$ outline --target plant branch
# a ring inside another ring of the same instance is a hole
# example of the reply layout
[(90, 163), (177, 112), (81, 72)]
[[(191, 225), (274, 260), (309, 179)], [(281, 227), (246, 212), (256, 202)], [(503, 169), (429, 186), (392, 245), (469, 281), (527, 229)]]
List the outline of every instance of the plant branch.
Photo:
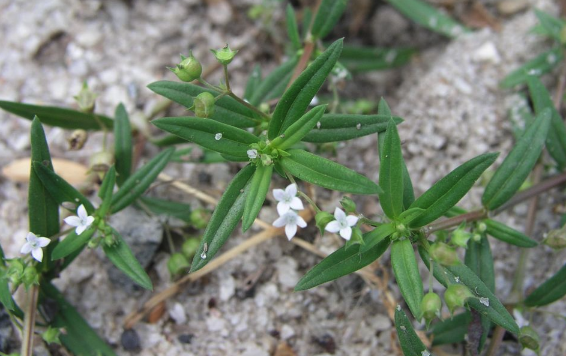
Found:
[(31, 356), (33, 349), (33, 339), (35, 322), (38, 293), (39, 289), (37, 285), (33, 284), (27, 292), (27, 303), (25, 312), (24, 321), (22, 340), (21, 351), (21, 356)]

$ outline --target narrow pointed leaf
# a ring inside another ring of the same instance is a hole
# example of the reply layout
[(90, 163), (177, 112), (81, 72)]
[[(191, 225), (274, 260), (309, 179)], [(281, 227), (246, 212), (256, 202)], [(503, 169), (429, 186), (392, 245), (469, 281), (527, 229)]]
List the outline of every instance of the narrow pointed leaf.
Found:
[(75, 230), (73, 230), (61, 241), (57, 245), (54, 249), (52, 253), (51, 258), (53, 261), (64, 258), (81, 249), (86, 245), (97, 230), (93, 225), (79, 235), (76, 234)]
[(411, 312), (416, 319), (420, 321), (421, 315), (421, 310), (420, 305), (424, 295), (422, 280), (418, 268), (412, 244), (409, 239), (394, 241), (391, 250), (391, 261), (395, 277), (401, 293)]
[(540, 23), (548, 34), (550, 36), (559, 42), (562, 42), (561, 33), (562, 29), (566, 24), (566, 22), (558, 18), (552, 16), (544, 12), (537, 9), (533, 9)]
[(540, 80), (540, 79), (530, 75), (527, 81), (530, 93), (537, 116), (542, 114), (545, 109), (549, 108), (552, 112), (550, 127), (546, 141), (546, 148), (551, 157), (555, 160), (560, 170), (564, 169), (566, 166), (566, 128), (562, 119), (555, 107), (549, 93)]
[(532, 124), (527, 129), (497, 170), (485, 189), (482, 199), (483, 205), (491, 211), (499, 207), (509, 200), (517, 191), (531, 172), (539, 157), (542, 151), (550, 124), (551, 120), (551, 113), (550, 109), (546, 109), (540, 113)]
[(301, 140), (321, 119), (325, 110), (327, 105), (321, 105), (314, 108), (305, 114), (293, 124), (286, 129), (282, 136), (275, 138), (272, 142), (272, 146), (284, 150), (288, 149)]
[(414, 191), (414, 190), (410, 176), (406, 164), (403, 159), (403, 203), (404, 209), (409, 209), (409, 208), (415, 200)]
[(123, 272), (133, 281), (142, 287), (149, 290), (153, 290), (153, 286), (149, 277), (134, 255), (129, 247), (122, 237), (117, 231), (113, 229), (113, 234), (116, 241), (115, 245), (110, 247), (103, 243), (103, 250), (110, 261), (119, 269)]
[(396, 231), (394, 223), (390, 223), (388, 224), (384, 224), (377, 227), (369, 233), (364, 234), (364, 244), (360, 248), (359, 252), (364, 253), (370, 250), (375, 246), (388, 237)]
[(561, 62), (563, 58), (562, 47), (556, 47), (552, 49), (542, 53), (524, 64), (510, 73), (501, 81), (500, 86), (503, 88), (509, 88), (527, 82), (528, 78), (533, 77), (538, 77), (549, 72)]
[(56, 107), (35, 105), (6, 101), (0, 101), (0, 108), (6, 111), (32, 121), (37, 114), (43, 124), (68, 129), (98, 130), (102, 129), (101, 125), (110, 130), (113, 126), (113, 120), (105, 116), (96, 114), (83, 112), (69, 109)]
[(416, 333), (412, 324), (412, 323), (399, 305), (395, 309), (395, 325), (401, 348), (404, 356), (416, 356), (431, 355)]
[(538, 307), (550, 304), (566, 295), (566, 263), (557, 273), (544, 282), (525, 299), (525, 305), (532, 307)]
[(281, 97), (283, 94), (292, 76), (294, 67), (295, 67), (298, 61), (298, 57), (294, 56), (272, 71), (261, 83), (257, 88), (250, 100), (250, 104), (256, 106), (264, 102)]
[(268, 133), (269, 140), (271, 140), (278, 136), (297, 120), (301, 117), (316, 94), (321, 87), (340, 56), (343, 40), (341, 39), (333, 43), (326, 51), (313, 61), (299, 76), (285, 92), (278, 103), (269, 124)]
[(301, 43), (297, 25), (295, 13), (291, 4), (288, 4), (286, 8), (286, 17), (287, 33), (293, 47), (293, 50), (298, 51), (301, 47)]
[(116, 213), (134, 202), (139, 196), (144, 193), (155, 180), (167, 164), (174, 151), (174, 148), (169, 148), (156, 156), (145, 165), (133, 174), (124, 182), (119, 190), (113, 195), (112, 202), (111, 212)]
[(108, 171), (105, 176), (101, 185), (98, 196), (102, 199), (102, 203), (97, 211), (97, 216), (104, 217), (108, 213), (112, 203), (112, 197), (116, 180), (116, 170), (113, 165)]
[[(216, 254), (226, 241), (233, 231), (243, 215), (246, 191), (249, 187), (249, 183), (257, 167), (252, 165), (247, 165), (237, 174), (226, 189), (214, 211), (204, 233), (199, 247), (192, 262), (190, 273), (192, 273), (204, 267)], [(204, 247), (206, 244), (206, 252)]]
[(451, 318), (447, 318), (433, 325), (431, 329), (431, 332), (433, 336), (432, 345), (433, 346), (459, 343), (465, 340), (465, 337), (468, 332), (468, 326), (472, 320), (470, 312), (466, 311)]
[[(391, 118), (391, 115), (361, 115), (339, 114), (325, 114), (316, 125), (301, 141), (308, 142), (319, 143), (343, 141), (365, 136), (379, 132), (385, 132), (388, 123)], [(400, 124), (403, 120), (398, 117), (392, 117), (396, 124)]]
[(340, 62), (352, 73), (358, 73), (395, 68), (399, 67), (408, 63), (417, 52), (415, 49), (409, 48), (387, 48), (361, 47), (345, 46), (341, 54)]
[(407, 226), (409, 226), (413, 220), (421, 215), (424, 211), (424, 209), (418, 208), (411, 208), (409, 209), (404, 211), (399, 215), (398, 220), (401, 223)]
[(115, 112), (114, 140), (115, 142), (115, 161), (118, 185), (122, 185), (125, 180), (130, 176), (132, 168), (132, 136), (130, 123), (128, 115), (123, 104), (119, 104)]
[(387, 238), (382, 240), (372, 248), (365, 252), (360, 252), (360, 245), (355, 245), (348, 248), (344, 246), (340, 248), (325, 258), (305, 274), (295, 287), (295, 291), (306, 290), (349, 274), (354, 272), (368, 265), (380, 257), (386, 251), (390, 244), (390, 240)]
[(20, 318), (23, 318), (23, 313), (14, 300), (11, 293), (8, 281), (6, 278), (0, 278), (0, 301), (6, 310), (8, 310), (13, 313)]
[(475, 182), (487, 168), (494, 162), (497, 157), (498, 153), (488, 153), (476, 157), (462, 164), (436, 183), (413, 203), (410, 208), (415, 207), (425, 209), (422, 215), (412, 221), (410, 227), (415, 228), (423, 226), (437, 219), (443, 215), (461, 199), (472, 187)]
[(257, 89), (261, 83), (262, 79), (261, 70), (261, 68), (257, 63), (250, 76), (246, 85), (246, 87), (244, 95), (244, 99), (250, 101)]
[(381, 159), (379, 177), (379, 184), (383, 191), (380, 195), (379, 200), (381, 206), (386, 216), (393, 220), (403, 211), (403, 194), (404, 190), (403, 179), (403, 159), (401, 149), (401, 142), (397, 130), (396, 125), (393, 120), (389, 120), (387, 129), (385, 133), (383, 151), (380, 155)]
[(139, 200), (148, 208), (154, 213), (160, 215), (165, 215), (177, 218), (187, 223), (190, 223), (190, 218), (191, 206), (185, 203), (161, 199), (152, 197), (148, 197), (142, 196)]
[(328, 189), (357, 194), (377, 194), (381, 189), (377, 184), (365, 177), (339, 164), (332, 161), (315, 155), (299, 149), (288, 150), (290, 156), (281, 158), (280, 163), (284, 169), (297, 178)]
[(303, 39), (306, 40), (310, 33), (310, 29), (312, 22), (312, 13), (311, 9), (308, 7), (303, 10), (303, 14), (302, 29), (301, 34)]
[(310, 31), (314, 39), (321, 39), (327, 36), (339, 20), (346, 8), (348, 0), (323, 0), (319, 6)]
[[(209, 119), (231, 125), (237, 127), (243, 128), (256, 126), (257, 125), (253, 111), (229, 96), (224, 96), (215, 103), (214, 113)], [(203, 92), (208, 92), (216, 96), (221, 94), (212, 90), (203, 88), (194, 84), (166, 81), (159, 81), (149, 84), (148, 88), (158, 94), (163, 96), (188, 108), (193, 107), (193, 98)]]
[(269, 189), (273, 170), (273, 165), (267, 166), (258, 166), (255, 171), (254, 175), (251, 182), (245, 203), (242, 221), (242, 230), (245, 231), (250, 228), (262, 207)]
[[(94, 212), (94, 207), (89, 200), (50, 168), (44, 165), (44, 162), (38, 162), (36, 161), (32, 163), (34, 172), (50, 195), (51, 198), (59, 205), (68, 202), (72, 203), (77, 207), (83, 204), (90, 215)], [(71, 210), (76, 211), (76, 208)]]
[[(174, 134), (190, 142), (196, 143), (208, 149), (224, 154), (241, 158), (239, 159), (248, 160), (247, 152), (250, 144), (258, 142), (258, 138), (245, 130), (205, 118), (189, 117), (169, 117), (159, 119), (152, 121), (154, 125), (163, 130)], [(217, 139), (217, 134), (221, 134), (221, 138)]]

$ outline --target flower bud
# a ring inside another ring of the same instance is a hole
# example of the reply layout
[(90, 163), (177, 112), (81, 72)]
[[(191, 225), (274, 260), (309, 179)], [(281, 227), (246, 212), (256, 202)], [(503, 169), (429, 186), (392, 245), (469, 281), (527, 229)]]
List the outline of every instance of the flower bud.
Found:
[(421, 302), (421, 307), (422, 315), (426, 322), (427, 326), (430, 325), (431, 321), (435, 318), (440, 316), (440, 312), (442, 304), (439, 295), (432, 292), (428, 292), (423, 298)]
[(86, 112), (93, 113), (95, 105), (95, 100), (98, 95), (91, 91), (88, 87), (87, 83), (84, 82), (82, 87), (77, 96), (73, 96), (76, 101), (81, 111)]
[(487, 229), (487, 225), (483, 222), (481, 222), (477, 224), (477, 230), (481, 233), (485, 232)]
[(351, 238), (346, 243), (346, 248), (356, 244), (364, 245), (365, 244), (362, 233), (359, 227), (353, 227), (352, 230)]
[(197, 208), (191, 212), (189, 219), (192, 225), (197, 229), (202, 229), (206, 228), (211, 216), (211, 214), (209, 210), (202, 208)]
[(110, 234), (106, 234), (104, 237), (104, 244), (109, 247), (111, 247), (117, 244), (117, 241), (115, 237), (111, 232)]
[(260, 155), (261, 161), (263, 166), (269, 166), (273, 164), (273, 160), (271, 155), (266, 154), (262, 154)]
[(22, 280), (25, 286), (28, 287), (32, 285), (33, 284), (39, 285), (39, 275), (34, 265), (28, 265), (25, 269), (23, 275)]
[(472, 236), (472, 234), (459, 228), (454, 231), (452, 235), (451, 242), (456, 246), (464, 248), (467, 248), (468, 244), (467, 246), (468, 241)]
[(456, 252), (453, 248), (442, 242), (437, 242), (431, 246), (430, 251), (430, 256), (436, 261), (442, 265), (447, 266), (451, 266), (455, 265), (459, 263), (459, 259)]
[(202, 73), (202, 65), (193, 55), (191, 51), (188, 58), (181, 55), (182, 61), (174, 68), (167, 68), (171, 71), (181, 80), (185, 82), (191, 82), (195, 80), (200, 78)]
[(59, 337), (61, 330), (58, 328), (53, 328), (49, 326), (46, 331), (43, 332), (41, 336), (44, 341), (49, 344), (55, 343), (56, 344), (61, 344)]
[(10, 281), (13, 285), (15, 287), (19, 285), (22, 281), (24, 271), (24, 267), (25, 267), (21, 259), (18, 258), (10, 261), (8, 270), (7, 271), (7, 276)]
[(100, 237), (96, 237), (89, 240), (87, 245), (89, 249), (94, 249), (98, 247), (102, 239)]
[(234, 51), (232, 51), (229, 47), (227, 43), (222, 49), (216, 50), (211, 49), (211, 51), (215, 56), (218, 61), (223, 65), (225, 66), (229, 64), (233, 59), (236, 54), (237, 54), (238, 50)]
[(215, 97), (211, 93), (207, 92), (201, 92), (194, 100), (193, 105), (190, 109), (194, 110), (196, 117), (206, 118), (210, 117), (214, 114), (215, 102)]
[(170, 256), (170, 257), (167, 263), (167, 266), (171, 276), (175, 276), (183, 272), (190, 267), (190, 265), (187, 259), (183, 254), (179, 253), (175, 253)]
[(344, 209), (346, 213), (356, 213), (357, 209), (355, 202), (350, 198), (346, 196), (345, 196), (341, 199), (340, 203)]
[(562, 249), (566, 247), (566, 225), (560, 229), (556, 230), (553, 230), (549, 231), (546, 237), (543, 241), (543, 245), (544, 244), (556, 250), (558, 250)]
[(190, 237), (183, 244), (181, 249), (184, 256), (188, 259), (192, 258), (196, 253), (200, 245), (200, 238)]
[(88, 138), (88, 135), (86, 131), (82, 129), (78, 129), (78, 130), (73, 131), (69, 137), (67, 139), (69, 150), (78, 150), (82, 149)]
[(469, 288), (464, 285), (460, 284), (451, 284), (447, 289), (444, 295), (444, 299), (446, 304), (449, 309), (451, 314), (453, 314), (454, 310), (459, 307), (463, 307), (466, 301), (473, 296)]
[(539, 349), (540, 345), (540, 338), (538, 334), (532, 327), (528, 326), (524, 326), (520, 328), (519, 337), (519, 341), (523, 348), (527, 348), (535, 351)]
[(336, 219), (335, 218), (332, 214), (331, 214), (325, 211), (320, 211), (315, 215), (315, 219), (316, 225), (319, 229), (321, 233), (321, 235), (324, 234), (325, 228), (328, 223)]
[(91, 156), (90, 161), (90, 169), (95, 172), (100, 173), (106, 173), (114, 161), (114, 156), (108, 151), (101, 151)]

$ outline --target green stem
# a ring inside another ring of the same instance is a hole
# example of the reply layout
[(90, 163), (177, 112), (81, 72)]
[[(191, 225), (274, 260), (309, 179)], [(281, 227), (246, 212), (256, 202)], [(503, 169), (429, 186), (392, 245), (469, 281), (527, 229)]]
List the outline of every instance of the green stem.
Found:
[(227, 92), (231, 92), (229, 81), (229, 77), (227, 65), (223, 65), (224, 74), (225, 80), (226, 90)]
[(271, 117), (258, 109), (254, 106), (250, 104), (246, 101), (242, 99), (230, 91), (229, 93), (228, 91), (228, 95), (237, 101), (241, 104), (245, 106), (249, 109), (253, 111), (262, 117), (264, 120), (268, 121), (272, 118)]
[(27, 303), (25, 312), (24, 321), (22, 340), (21, 351), (21, 356), (31, 356), (33, 348), (33, 339), (35, 322), (38, 293), (39, 289), (37, 285), (33, 284), (27, 292)]

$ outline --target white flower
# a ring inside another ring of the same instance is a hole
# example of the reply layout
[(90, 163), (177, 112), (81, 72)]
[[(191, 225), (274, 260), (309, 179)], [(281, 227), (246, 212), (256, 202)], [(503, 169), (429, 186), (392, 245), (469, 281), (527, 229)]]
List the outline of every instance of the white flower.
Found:
[(70, 216), (64, 219), (64, 220), (68, 225), (76, 227), (75, 231), (78, 236), (83, 232), (92, 224), (94, 220), (94, 216), (88, 216), (84, 205), (80, 205), (77, 211), (77, 216)]
[(247, 150), (247, 154), (250, 159), (254, 159), (258, 157), (258, 153), (256, 149), (249, 149), (251, 150)]
[(20, 253), (25, 254), (31, 253), (34, 259), (41, 262), (43, 257), (43, 253), (42, 248), (48, 245), (51, 241), (50, 239), (43, 237), (38, 237), (33, 232), (29, 232), (26, 237), (26, 243), (22, 247)]
[(339, 233), (340, 236), (346, 240), (350, 240), (352, 232), (352, 226), (356, 225), (359, 218), (351, 215), (347, 216), (340, 208), (336, 208), (334, 214), (335, 219), (326, 225), (325, 230), (334, 233)]
[(277, 206), (277, 210), (280, 216), (281, 216), (287, 212), (291, 209), (298, 210), (304, 209), (302, 201), (296, 196), (297, 192), (297, 188), (296, 184), (291, 184), (286, 187), (285, 190), (279, 189), (274, 189), (273, 194), (274, 198), (279, 202)]
[(291, 240), (295, 235), (297, 231), (297, 226), (303, 228), (307, 226), (307, 225), (303, 218), (300, 216), (293, 210), (289, 210), (273, 222), (273, 226), (277, 227), (281, 227), (285, 226), (285, 232), (288, 240)]

